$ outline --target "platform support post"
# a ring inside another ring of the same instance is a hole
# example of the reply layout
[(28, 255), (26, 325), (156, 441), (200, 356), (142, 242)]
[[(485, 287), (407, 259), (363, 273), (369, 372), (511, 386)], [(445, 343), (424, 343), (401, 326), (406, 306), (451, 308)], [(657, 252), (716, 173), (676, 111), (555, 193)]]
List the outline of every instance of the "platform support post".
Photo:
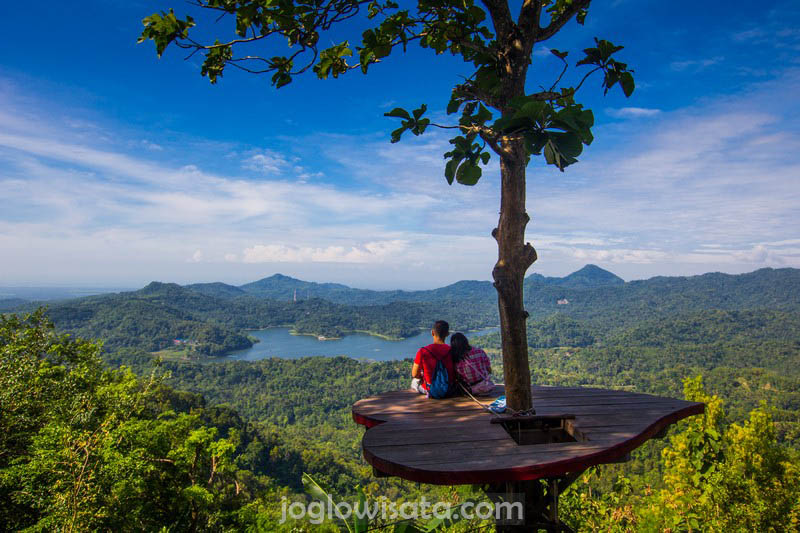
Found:
[(499, 519), (496, 525), (497, 533), (513, 533), (546, 531), (549, 533), (572, 532), (572, 529), (560, 521), (558, 513), (558, 500), (563, 491), (579, 477), (583, 471), (558, 477), (524, 481), (515, 481), (491, 484), (484, 488), (496, 504), (503, 501), (508, 502), (522, 502), (524, 507), (524, 519), (522, 523), (507, 523)]

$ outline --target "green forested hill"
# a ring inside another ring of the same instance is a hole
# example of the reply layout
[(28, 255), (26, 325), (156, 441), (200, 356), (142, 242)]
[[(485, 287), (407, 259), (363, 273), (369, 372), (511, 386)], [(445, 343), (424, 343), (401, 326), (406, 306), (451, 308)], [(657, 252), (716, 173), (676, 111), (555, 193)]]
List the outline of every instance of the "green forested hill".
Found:
[[(437, 318), (448, 320), (455, 331), (498, 325), (496, 294), (490, 282), (462, 281), (431, 291), (363, 291), (336, 284), (315, 284), (277, 275), (239, 288), (219, 283), (200, 284), (184, 287), (175, 284), (154, 282), (140, 290), (51, 303), (49, 314), (60, 328), (86, 337), (103, 339), (111, 349), (125, 346), (154, 351), (165, 347), (175, 339), (188, 339), (203, 347), (196, 354), (219, 354), (250, 345), (244, 330), (287, 325), (302, 333), (335, 337), (359, 330), (392, 337), (408, 337), (429, 326)], [(731, 312), (800, 312), (800, 269), (765, 269), (742, 275), (709, 274), (689, 277), (661, 277), (625, 283), (605, 270), (590, 265), (564, 278), (547, 278), (533, 274), (525, 281), (525, 302), (535, 328), (529, 330), (531, 347), (566, 345), (561, 339), (569, 339), (569, 345), (586, 346), (620, 328), (637, 327), (626, 334), (648, 345), (659, 342), (674, 343), (682, 338), (676, 323), (677, 338), (664, 338), (659, 329), (662, 321), (692, 321), (691, 314), (712, 310)], [(710, 329), (699, 330), (689, 323), (683, 329), (707, 339), (709, 335), (726, 333), (726, 328), (747, 322), (751, 327), (748, 334), (776, 339), (776, 329), (758, 332), (759, 314), (722, 314)], [(268, 298), (263, 295), (294, 294), (292, 287), (298, 287), (298, 302)], [(796, 325), (794, 314), (779, 319)], [(307, 299), (303, 291), (318, 295)], [(399, 296), (406, 301), (390, 301)], [(342, 298), (350, 303), (337, 303)], [(371, 305), (355, 305), (360, 301)]]
[(496, 324), (496, 309), (492, 306), (467, 305), (462, 302), (394, 302), (382, 305), (348, 306), (318, 299), (283, 302), (246, 295), (233, 298), (212, 296), (173, 284), (153, 282), (141, 290), (52, 303), (48, 307), (48, 314), (60, 329), (88, 338), (103, 339), (109, 348), (132, 347), (153, 351), (167, 347), (177, 338), (199, 343), (198, 354), (217, 355), (252, 345), (243, 330), (290, 325), (296, 332), (334, 337), (355, 331), (366, 331), (397, 338), (413, 336), (439, 318), (444, 317), (462, 329), (473, 329)]
[[(688, 277), (658, 277), (645, 280), (628, 282), (624, 284), (582, 289), (544, 285), (528, 278), (525, 285), (525, 305), (532, 316), (540, 318), (557, 311), (578, 319), (605, 326), (632, 324), (642, 320), (672, 316), (688, 312), (711, 309), (735, 310), (750, 309), (766, 309), (792, 311), (800, 311), (800, 269), (779, 269), (767, 268), (746, 274), (732, 275), (714, 273)], [(566, 299), (570, 302), (565, 305), (558, 305), (558, 299)]]
[[(396, 290), (380, 291), (356, 289), (340, 284), (307, 282), (279, 274), (237, 287), (242, 291), (255, 296), (282, 301), (293, 300), (295, 296), (299, 299), (319, 298), (333, 302), (351, 305), (381, 305), (397, 301), (412, 302), (431, 302), (468, 300), (481, 303), (496, 300), (496, 293), (491, 282), (469, 280), (459, 281), (445, 287), (435, 289), (412, 291)], [(625, 284), (623, 280), (615, 275), (594, 265), (587, 265), (581, 269), (565, 277), (547, 277), (533, 273), (527, 280), (528, 284), (583, 289)], [(188, 285), (189, 288), (207, 293), (224, 290), (234, 296), (237, 288), (229, 285), (222, 288), (217, 284)]]
[[(588, 326), (568, 315), (556, 314), (541, 320), (530, 322), (528, 326), (529, 345), (533, 348), (570, 348), (563, 356), (563, 360), (548, 361), (547, 368), (560, 368), (568, 361), (583, 361), (580, 367), (589, 372), (599, 372), (609, 377), (617, 375), (623, 370), (635, 373), (666, 370), (675, 365), (711, 369), (721, 366), (738, 368), (757, 367), (800, 376), (800, 313), (764, 310), (731, 311), (707, 310), (679, 315), (664, 319), (648, 319), (631, 326), (623, 325), (611, 328)], [(483, 345), (497, 351), (500, 347), (500, 336), (495, 333), (480, 338)]]
[(219, 355), (235, 350), (252, 346), (252, 342), (244, 334), (220, 324), (203, 320), (190, 310), (214, 309), (215, 302), (202, 298), (172, 299), (177, 295), (187, 292), (177, 285), (151, 284), (137, 293), (124, 293), (91, 297), (51, 304), (47, 313), (60, 329), (84, 338), (101, 339), (109, 349), (135, 347), (150, 351), (160, 350), (173, 345), (175, 339), (189, 341), (196, 352), (205, 355)]
[(800, 312), (792, 312), (762, 309), (760, 310), (712, 310), (693, 312), (664, 319), (643, 321), (610, 337), (608, 342), (612, 344), (636, 345), (660, 347), (678, 344), (699, 344), (732, 343), (742, 344), (771, 342), (793, 344), (800, 347)]
[(285, 301), (293, 301), (296, 297), (301, 300), (315, 298), (319, 298), (338, 303), (384, 303), (391, 300), (382, 297), (378, 291), (355, 289), (340, 284), (307, 282), (279, 274), (240, 286), (240, 289), (249, 294), (263, 298)]
[(231, 298), (245, 295), (248, 293), (238, 287), (219, 282), (214, 282), (210, 283), (202, 283), (187, 285), (184, 287), (186, 288), (204, 295), (220, 298)]

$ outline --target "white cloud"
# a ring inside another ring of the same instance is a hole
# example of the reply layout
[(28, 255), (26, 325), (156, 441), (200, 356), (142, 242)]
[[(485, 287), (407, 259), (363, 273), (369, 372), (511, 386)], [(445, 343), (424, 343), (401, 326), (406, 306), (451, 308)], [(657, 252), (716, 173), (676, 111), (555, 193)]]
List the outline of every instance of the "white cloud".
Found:
[(570, 254), (576, 259), (583, 262), (596, 263), (618, 263), (651, 264), (664, 261), (668, 255), (665, 251), (655, 250), (623, 249), (625, 248), (609, 249), (584, 249), (574, 248), (570, 250)]
[(659, 115), (662, 110), (650, 108), (628, 107), (624, 108), (614, 109), (607, 109), (606, 112), (609, 116), (616, 118), (629, 118), (652, 117)]
[(299, 182), (304, 183), (313, 178), (320, 178), (324, 176), (324, 172), (318, 171), (314, 172), (299, 164), (300, 158), (296, 156), (289, 156), (270, 149), (265, 149), (250, 155), (242, 161), (242, 168), (272, 177), (295, 177)]
[(784, 239), (786, 240), (774, 241), (770, 241), (762, 243), (763, 245), (768, 246), (774, 246), (778, 247), (783, 246), (789, 246), (800, 245), (800, 239)]
[(190, 259), (189, 258), (189, 262), (198, 263), (202, 261), (203, 259), (203, 254), (201, 250), (196, 250), (192, 255)]
[(391, 258), (395, 258), (408, 247), (408, 242), (400, 240), (384, 241), (368, 242), (360, 246), (330, 246), (322, 248), (287, 246), (282, 244), (256, 245), (244, 250), (242, 255), (244, 263), (262, 263), (285, 262), (296, 263), (313, 262), (346, 263), (379, 263)]
[(724, 61), (724, 56), (714, 56), (716, 57), (696, 60), (674, 61), (669, 66), (675, 71), (679, 71), (692, 70), (696, 72), (700, 71)]
[(760, 38), (764, 36), (764, 31), (758, 28), (747, 30), (735, 33), (732, 37), (736, 41), (745, 41), (752, 40)]
[(245, 159), (242, 163), (243, 168), (270, 175), (280, 175), (286, 170), (291, 168), (292, 163), (283, 155), (270, 150), (265, 150), (259, 153), (254, 154)]
[(153, 151), (163, 151), (164, 149), (161, 145), (151, 142), (145, 139), (141, 141), (141, 145), (147, 149)]

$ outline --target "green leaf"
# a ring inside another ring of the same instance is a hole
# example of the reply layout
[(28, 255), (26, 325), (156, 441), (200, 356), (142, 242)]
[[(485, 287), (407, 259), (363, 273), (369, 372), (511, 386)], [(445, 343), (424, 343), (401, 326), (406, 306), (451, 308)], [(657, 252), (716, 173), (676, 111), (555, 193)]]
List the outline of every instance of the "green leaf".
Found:
[(473, 186), (478, 182), (482, 174), (481, 168), (476, 164), (466, 161), (458, 168), (456, 175), (456, 180), (463, 185)]
[(187, 38), (189, 28), (195, 26), (194, 19), (188, 15), (185, 20), (178, 19), (171, 8), (168, 13), (162, 12), (161, 14), (155, 13), (143, 19), (142, 22), (145, 27), (137, 42), (141, 43), (146, 40), (153, 40), (156, 46), (157, 57), (161, 57), (167, 46), (174, 41)]
[(525, 135), (526, 148), (529, 154), (540, 155), (543, 148), (547, 142), (548, 138), (546, 134), (541, 132), (530, 132)]
[(403, 521), (395, 524), (393, 529), (393, 533), (427, 533), (427, 530), (423, 530), (418, 527), (409, 521)]
[(288, 84), (292, 81), (292, 77), (284, 72), (278, 72), (272, 76), (272, 83), (277, 87), (275, 88), (280, 88)]
[(573, 158), (581, 154), (583, 148), (581, 140), (576, 133), (570, 132), (560, 133), (556, 132), (549, 135), (561, 155)]
[(465, 502), (457, 506), (450, 506), (445, 516), (434, 518), (422, 524), (422, 531), (429, 532), (440, 530), (448, 527), (462, 520), (464, 515), (463, 509), (468, 504), (474, 507), (474, 502)]
[(479, 105), (478, 113), (474, 117), (474, 122), (479, 124), (483, 124), (488, 121), (492, 119), (492, 113), (482, 104)]
[(634, 91), (635, 87), (635, 82), (633, 76), (630, 72), (623, 72), (620, 76), (620, 82), (624, 93), (626, 97), (630, 97)]
[(402, 118), (411, 120), (410, 114), (404, 109), (398, 107), (389, 112), (385, 113), (384, 112), (384, 116), (389, 117)]
[(569, 52), (563, 52), (556, 49), (550, 49), (550, 52), (554, 55), (562, 60), (563, 60), (567, 57), (568, 53)]
[[(201, 68), (201, 75), (207, 76), (212, 84), (217, 83), (217, 78), (222, 76), (226, 64), (232, 57), (232, 49), (230, 45), (220, 46), (208, 50), (206, 57)], [(220, 45), (219, 41), (215, 41), (215, 45)]]
[(614, 45), (609, 41), (603, 39), (598, 41), (596, 39), (598, 46), (597, 48), (602, 59), (607, 60), (610, 56), (618, 51), (623, 49), (623, 46), (618, 46)]
[(403, 126), (391, 132), (391, 143), (396, 143), (400, 141), (402, 134), (406, 131), (407, 127)]
[[(364, 533), (368, 531), (369, 527), (369, 518), (363, 513), (367, 506), (366, 495), (362, 487), (358, 486), (357, 489), (357, 499), (353, 522), (353, 533)], [(359, 514), (364, 514), (360, 518)]]
[(530, 100), (523, 105), (513, 116), (517, 118), (544, 119), (549, 113), (549, 105), (545, 102), (533, 100)]
[(459, 157), (457, 158), (455, 157), (446, 163), (445, 170), (445, 176), (449, 185), (453, 183), (458, 165), (463, 158)]
[(544, 153), (545, 159), (547, 163), (553, 165), (557, 165), (557, 153), (552, 145), (551, 141), (548, 140), (544, 146)]
[(447, 115), (457, 112), (461, 105), (462, 101), (454, 95), (449, 102), (447, 106)]

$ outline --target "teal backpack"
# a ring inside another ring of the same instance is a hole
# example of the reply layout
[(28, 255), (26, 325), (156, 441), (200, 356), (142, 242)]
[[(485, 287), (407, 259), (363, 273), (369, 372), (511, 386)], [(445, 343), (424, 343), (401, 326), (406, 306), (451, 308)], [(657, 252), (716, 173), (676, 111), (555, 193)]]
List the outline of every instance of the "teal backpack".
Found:
[[(451, 390), (448, 371), (441, 359), (436, 359), (436, 364), (433, 376), (429, 383), (428, 390), (428, 397), (436, 399), (442, 399), (450, 396)], [(434, 357), (430, 351), (424, 350), (432, 357)]]

